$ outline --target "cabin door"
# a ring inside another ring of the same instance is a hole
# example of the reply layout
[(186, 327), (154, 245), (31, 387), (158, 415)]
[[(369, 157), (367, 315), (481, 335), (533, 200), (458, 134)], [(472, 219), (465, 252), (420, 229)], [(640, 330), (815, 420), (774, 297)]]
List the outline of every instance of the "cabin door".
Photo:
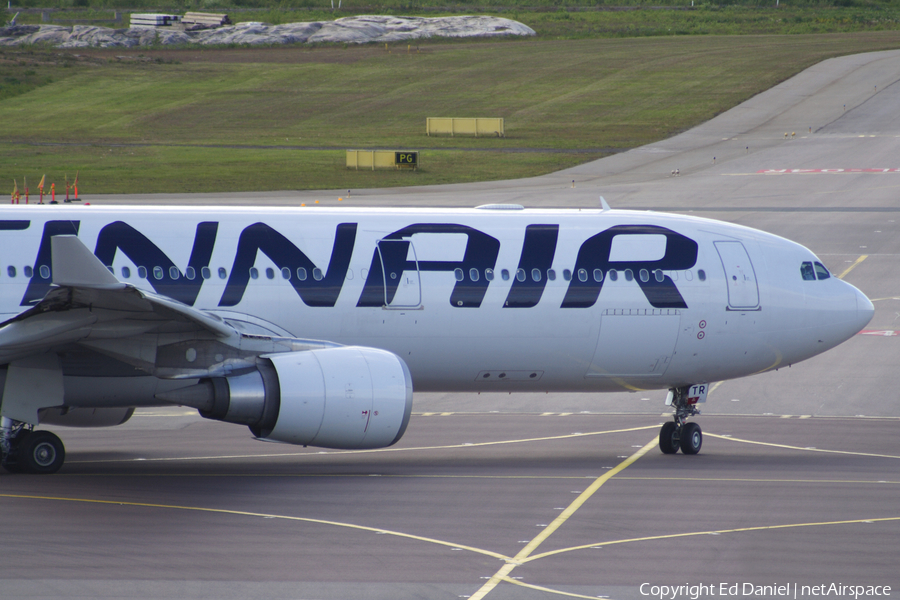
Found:
[(741, 242), (735, 241), (718, 241), (714, 243), (721, 260), (727, 280), (728, 298), (728, 308), (738, 310), (759, 310), (759, 291), (754, 269), (747, 251)]

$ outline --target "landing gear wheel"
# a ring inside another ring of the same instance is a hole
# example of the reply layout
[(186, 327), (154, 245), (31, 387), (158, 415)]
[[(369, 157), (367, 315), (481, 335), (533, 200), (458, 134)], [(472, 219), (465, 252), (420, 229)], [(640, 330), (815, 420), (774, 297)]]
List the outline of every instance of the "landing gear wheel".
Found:
[(659, 436), (659, 447), (663, 454), (673, 454), (677, 453), (679, 446), (679, 441), (678, 428), (675, 422), (669, 421), (662, 426)]
[(688, 455), (695, 455), (700, 451), (702, 444), (702, 432), (700, 426), (694, 422), (688, 422), (683, 425), (681, 434), (680, 445), (683, 454)]
[(57, 472), (61, 467), (65, 459), (65, 449), (61, 440), (50, 431), (34, 431), (25, 438), (19, 446), (17, 454), (18, 465), (24, 472), (38, 474), (51, 474)]

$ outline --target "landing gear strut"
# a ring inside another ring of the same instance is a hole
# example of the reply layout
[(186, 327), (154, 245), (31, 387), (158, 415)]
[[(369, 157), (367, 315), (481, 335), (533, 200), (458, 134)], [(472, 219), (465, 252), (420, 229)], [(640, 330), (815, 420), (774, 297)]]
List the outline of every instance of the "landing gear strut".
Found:
[(683, 454), (692, 455), (699, 453), (702, 443), (702, 432), (700, 426), (694, 422), (686, 422), (689, 417), (700, 414), (694, 403), (689, 402), (688, 395), (689, 387), (682, 387), (669, 390), (672, 395), (671, 405), (675, 408), (674, 421), (665, 423), (660, 430), (659, 439), (660, 450), (665, 454), (675, 454), (680, 447)]
[(21, 422), (12, 420), (4, 417), (0, 426), (0, 454), (3, 468), (12, 473), (51, 474), (60, 469), (65, 459), (65, 448), (60, 438), (51, 432), (42, 430), (34, 431), (31, 426)]

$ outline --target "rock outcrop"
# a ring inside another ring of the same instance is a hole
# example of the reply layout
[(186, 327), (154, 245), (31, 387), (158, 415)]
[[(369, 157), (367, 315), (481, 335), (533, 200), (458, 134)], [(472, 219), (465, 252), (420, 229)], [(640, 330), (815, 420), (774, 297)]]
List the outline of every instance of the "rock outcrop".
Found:
[(148, 28), (114, 29), (92, 26), (19, 25), (0, 28), (0, 45), (9, 46), (37, 44), (63, 48), (96, 47), (132, 47), (158, 45), (267, 45), (334, 42), (359, 44), (373, 42), (384, 43), (408, 41), (434, 37), (457, 37), (533, 36), (535, 32), (524, 24), (508, 19), (485, 16), (462, 16), (430, 18), (379, 16), (357, 16), (322, 22), (306, 22), (278, 25), (255, 22), (245, 22), (234, 25), (196, 31), (186, 31), (168, 27)]

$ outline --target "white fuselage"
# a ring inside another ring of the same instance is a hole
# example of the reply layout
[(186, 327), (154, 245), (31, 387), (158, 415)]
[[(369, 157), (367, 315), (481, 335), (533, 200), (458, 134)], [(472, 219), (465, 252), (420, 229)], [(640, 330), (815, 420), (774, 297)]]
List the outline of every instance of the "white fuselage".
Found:
[[(745, 376), (801, 361), (835, 346), (858, 332), (872, 316), (871, 303), (857, 289), (835, 277), (803, 278), (803, 272), (819, 261), (807, 248), (779, 237), (732, 224), (679, 215), (609, 210), (230, 208), (188, 207), (10, 206), (0, 214), (0, 312), (10, 319), (41, 299), (50, 287), (49, 236), (75, 233), (124, 283), (175, 298), (197, 309), (214, 312), (245, 331), (379, 348), (395, 353), (408, 364), (416, 391), (608, 391), (674, 387)], [(67, 402), (87, 405), (89, 369), (66, 366)], [(151, 404), (159, 383), (146, 381), (115, 397), (125, 404)]]

